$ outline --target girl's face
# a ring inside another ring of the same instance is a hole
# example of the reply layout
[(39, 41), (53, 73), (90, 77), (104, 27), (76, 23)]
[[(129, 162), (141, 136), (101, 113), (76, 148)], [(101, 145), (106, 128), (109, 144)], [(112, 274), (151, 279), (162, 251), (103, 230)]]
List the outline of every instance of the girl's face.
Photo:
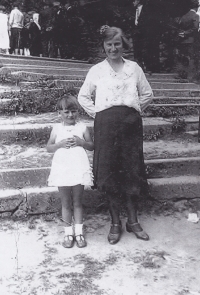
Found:
[(64, 125), (74, 125), (76, 122), (76, 120), (78, 116), (78, 110), (76, 109), (68, 109), (63, 106), (63, 109), (59, 111), (59, 113), (61, 116), (62, 121), (64, 122)]
[(104, 49), (106, 54), (108, 58), (112, 60), (116, 60), (120, 58), (122, 58), (121, 57), (123, 53), (123, 44), (122, 39), (120, 35), (117, 35), (112, 38), (112, 39), (104, 41)]

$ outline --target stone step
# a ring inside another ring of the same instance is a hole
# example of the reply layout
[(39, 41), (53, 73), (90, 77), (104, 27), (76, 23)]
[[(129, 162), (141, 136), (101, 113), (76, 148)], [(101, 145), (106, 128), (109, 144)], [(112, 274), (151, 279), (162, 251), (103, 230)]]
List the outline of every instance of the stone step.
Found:
[(158, 107), (198, 107), (200, 104), (200, 102), (198, 101), (194, 102), (196, 103), (175, 103), (177, 102), (171, 103), (162, 103), (164, 104), (157, 103), (153, 103), (149, 106), (151, 107), (155, 107), (153, 108)]
[[(173, 89), (153, 89), (153, 93), (155, 97), (165, 97), (163, 98), (172, 97), (199, 97), (200, 95), (200, 90), (182, 89), (177, 89), (179, 90)], [(26, 91), (29, 91), (33, 93), (40, 93), (43, 91), (51, 91), (51, 88), (39, 88), (37, 89), (29, 89), (31, 90), (26, 89)], [(13, 90), (8, 91), (8, 89), (2, 90), (1, 95), (3, 92), (5, 96), (6, 93), (13, 92)], [(68, 86), (73, 85), (74, 87), (74, 84), (72, 84), (76, 82), (71, 83), (71, 81), (70, 80)], [(81, 86), (75, 86), (78, 92)], [(64, 87), (60, 87), (56, 88), (59, 90), (59, 88), (61, 89)], [(79, 81), (75, 83), (80, 83)], [(19, 93), (20, 89), (18, 89), (18, 91)], [(17, 90), (15, 90), (16, 91), (17, 93)]]
[[(200, 176), (195, 176), (182, 176), (166, 178), (157, 178), (148, 180), (150, 187), (150, 192), (154, 199), (162, 201), (176, 200), (187, 199), (192, 199), (199, 198), (200, 184)], [(11, 189), (0, 189), (0, 199), (13, 199), (21, 201), (22, 198), (28, 198), (29, 202), (37, 201), (38, 204), (46, 202), (50, 204), (55, 203), (58, 198), (58, 193), (57, 188), (47, 187), (36, 187), (34, 188), (30, 187), (25, 188)], [(88, 188), (85, 188), (83, 202), (87, 199), (92, 204), (95, 200), (97, 204), (103, 196), (96, 191), (92, 190)]]
[[(85, 77), (85, 75), (52, 75), (51, 78), (55, 80), (80, 80), (84, 81)], [(151, 78), (151, 76), (148, 76), (147, 78), (149, 82), (156, 82), (169, 83), (173, 83), (183, 84), (188, 83), (188, 80), (182, 80), (182, 82), (181, 83), (178, 81), (174, 79), (167, 79)], [(31, 73), (23, 71), (20, 71), (21, 76), (21, 80), (23, 77), (22, 73), (24, 73), (24, 78), (25, 82), (27, 79), (27, 75), (29, 76), (29, 80), (32, 81), (32, 80), (35, 81), (35, 76), (38, 77), (39, 73)], [(45, 75), (47, 76), (49, 75), (43, 74), (42, 78), (43, 76), (45, 79)], [(14, 75), (14, 71), (12, 74)], [(22, 81), (21, 83), (23, 83)]]
[(53, 66), (58, 66), (73, 65), (73, 67), (84, 68), (92, 67), (91, 66), (91, 64), (87, 64), (89, 63), (85, 61), (66, 59), (62, 59), (54, 58), (56, 59), (51, 58), (27, 56), (23, 56), (7, 55), (0, 54), (0, 63), (2, 66), (19, 64), (22, 65), (29, 65), (48, 66), (55, 67)]
[[(75, 86), (78, 80), (79, 85), (78, 83), (77, 85), (81, 86), (83, 84), (84, 78), (85, 77), (77, 76), (70, 76), (68, 75), (67, 77), (59, 76), (61, 77), (55, 76), (51, 77), (53, 81), (57, 87), (62, 86), (69, 86), (70, 84), (74, 85), (75, 82)], [(38, 76), (34, 76), (32, 80), (36, 79), (35, 83), (34, 81), (20, 81), (18, 84), (19, 87), (26, 87), (30, 86), (32, 87), (37, 84), (36, 83), (37, 80), (38, 82)], [(190, 89), (197, 89), (198, 91), (199, 86), (191, 83), (193, 88)], [(149, 79), (148, 79), (150, 83), (151, 86), (155, 88), (154, 85), (156, 86), (156, 84)], [(171, 86), (171, 84), (166, 84), (166, 83), (161, 85), (164, 87), (167, 85)], [(185, 88), (187, 84), (181, 83), (179, 84), (182, 85), (184, 85), (183, 89)], [(43, 76), (44, 79), (44, 74), (41, 74), (40, 76), (40, 80)], [(174, 83), (175, 84), (174, 82), (173, 86), (176, 90)], [(28, 80), (30, 79), (28, 78), (23, 78)], [(182, 89), (181, 88), (181, 87), (182, 86), (176, 88)]]
[[(0, 130), (2, 130), (0, 138), (1, 146), (0, 150), (1, 168), (22, 168), (39, 167), (50, 165), (51, 154), (47, 153), (45, 147), (49, 137), (50, 130), (51, 128), (36, 129), (30, 128), (37, 123), (34, 119), (29, 121), (30, 129), (26, 127), (26, 119), (22, 117), (13, 121), (12, 132), (11, 130), (9, 122), (1, 117), (0, 124)], [(144, 134), (144, 151), (145, 159), (173, 158), (193, 156), (200, 156), (200, 146), (196, 139), (186, 131), (187, 132), (178, 134), (176, 132), (172, 135), (170, 121), (166, 121), (166, 126), (164, 130), (160, 128), (162, 122), (160, 119), (160, 125), (158, 124), (159, 120), (154, 121), (155, 130), (149, 129), (149, 125), (153, 125), (152, 121), (148, 118), (144, 118), (145, 131)], [(189, 122), (187, 130), (195, 130), (198, 125), (198, 121), (196, 121), (194, 116), (194, 119), (187, 119), (186, 122)], [(48, 117), (41, 116), (38, 120), (46, 122), (47, 126), (53, 125), (56, 117), (52, 117), (51, 123)], [(92, 128), (92, 123), (85, 121), (85, 123)], [(25, 127), (21, 128), (18, 126), (25, 126)], [(13, 127), (16, 126), (16, 131)], [(18, 119), (18, 124), (16, 123)], [(160, 135), (161, 129), (162, 133)]]
[[(37, 67), (23, 66), (17, 65), (2, 67), (0, 73), (5, 74), (3, 73), (22, 71), (28, 73), (42, 73), (48, 75), (78, 75), (84, 77), (85, 77), (88, 71), (88, 70), (91, 66), (86, 67), (88, 68), (82, 68), (74, 67), (73, 64), (70, 64), (66, 67)], [(162, 81), (167, 80), (170, 78), (173, 79), (174, 74), (169, 74), (172, 76), (168, 76), (168, 74), (158, 74), (149, 75), (147, 72), (146, 75), (147, 79), (161, 79)], [(183, 84), (185, 83), (180, 83)]]
[(83, 83), (83, 80), (54, 80), (55, 86), (58, 87), (67, 87), (72, 86), (77, 87), (81, 87)]
[(180, 103), (181, 101), (185, 103), (188, 101), (189, 101), (193, 102), (198, 101), (200, 100), (200, 96), (194, 97), (169, 97), (159, 96), (155, 96), (153, 99), (154, 102), (158, 102), (158, 101), (162, 102), (166, 102), (168, 103), (172, 102), (176, 102)]
[[(72, 64), (68, 64), (62, 67), (60, 66), (55, 67), (49, 66), (40, 66), (34, 65), (30, 67), (30, 65), (21, 65), (13, 64), (15, 65), (11, 65), (3, 66), (0, 70), (0, 74), (3, 75), (10, 74), (14, 72), (17, 72), (14, 76), (16, 79), (19, 75), (22, 78), (23, 75), (18, 72), (24, 72), (24, 73), (26, 80), (29, 72), (29, 78), (30, 82), (32, 78), (30, 74), (34, 73), (38, 74), (37, 77), (40, 74), (51, 75), (51, 76), (56, 75), (62, 75), (60, 76), (67, 75), (78, 75), (84, 77), (85, 77), (88, 71), (88, 69), (93, 65), (88, 65), (87, 68), (79, 67), (77, 67)], [(164, 80), (173, 79), (174, 74), (156, 74), (150, 75), (146, 72), (146, 77), (149, 79), (159, 79), (163, 81)]]
[[(59, 117), (53, 122), (48, 122), (48, 120), (43, 123), (38, 123), (35, 121), (25, 123), (17, 123), (17, 120), (10, 121), (10, 123), (4, 124), (0, 124), (0, 128), (1, 142), (9, 137), (8, 136), (14, 140), (20, 133), (20, 137), (26, 137), (29, 133), (34, 134), (35, 138), (39, 138), (40, 136), (49, 137), (52, 127), (59, 121)], [(172, 128), (173, 120), (164, 120), (158, 117), (156, 118), (143, 117), (143, 130), (144, 134), (159, 132), (159, 130), (162, 130), (163, 134), (169, 134), (172, 132)], [(195, 119), (197, 120), (189, 122), (186, 119), (186, 131), (193, 131), (198, 129), (198, 118)], [(92, 134), (93, 132), (93, 120), (89, 119), (82, 119), (89, 128)]]
[[(76, 75), (52, 75), (50, 78), (54, 80), (77, 80), (84, 81), (85, 77), (86, 76)], [(19, 86), (34, 85), (34, 84), (36, 80), (37, 82), (39, 73), (37, 75), (34, 73), (28, 73), (28, 78), (27, 79), (27, 75), (23, 77), (24, 81), (23, 82), (21, 78), (21, 81), (19, 82)], [(153, 79), (148, 77), (148, 81), (151, 83), (155, 82), (170, 83), (176, 83), (176, 81), (172, 79), (164, 80), (157, 79)], [(46, 76), (45, 74), (41, 74), (41, 78), (45, 78)], [(178, 84), (186, 84), (187, 82), (178, 83), (177, 81)], [(19, 72), (22, 73), (26, 73), (24, 72)], [(31, 74), (32, 77), (29, 76)], [(15, 72), (11, 73), (14, 74), (14, 73)]]
[(38, 69), (42, 71), (44, 69), (49, 69), (50, 71), (58, 69), (72, 69), (88, 71), (91, 67), (91, 65), (87, 65), (87, 68), (84, 64), (84, 67), (80, 66), (80, 68), (77, 64), (69, 63), (64, 63), (66, 64), (50, 65), (43, 65), (31, 64), (33, 65), (28, 64), (22, 65), (24, 64), (7, 64), (1, 68), (8, 68), (12, 69), (13, 68), (17, 68), (21, 69), (25, 71), (27, 70), (29, 72), (30, 69), (35, 71), (36, 73)]
[(150, 80), (150, 84), (153, 89), (172, 89), (177, 90), (181, 89), (182, 91), (184, 89), (189, 90), (187, 89), (194, 90), (200, 90), (200, 85), (198, 85), (194, 83), (172, 83), (166, 82), (168, 83), (164, 82), (151, 82)]
[(154, 96), (157, 97), (163, 96), (164, 97), (196, 97), (200, 96), (200, 90), (182, 89), (153, 89)]
[(162, 77), (153, 78), (150, 76), (148, 76), (148, 81), (153, 82), (157, 82), (162, 83), (160, 82), (165, 83), (176, 83), (180, 84), (178, 83), (182, 84), (189, 83), (189, 80), (185, 79), (177, 80), (173, 78), (167, 78), (163, 79)]
[[(72, 65), (73, 63), (73, 67), (78, 67), (80, 68), (85, 67), (87, 68), (92, 66), (92, 64), (88, 64), (88, 63), (84, 61), (72, 60), (61, 59), (55, 58), (57, 59), (41, 57), (24, 56), (20, 56), (8, 55), (0, 54), (0, 63), (2, 66), (7, 65), (13, 65), (17, 64), (22, 65), (34, 65), (55, 66), (64, 66), (67, 64)], [(150, 73), (152, 74), (147, 74), (149, 77), (161, 79), (173, 79), (176, 75), (176, 73)]]
[(84, 76), (87, 74), (88, 70), (89, 69), (76, 68), (70, 67), (62, 68), (56, 67), (58, 68), (43, 67), (31, 68), (27, 66), (28, 67), (20, 66), (10, 66), (8, 67), (2, 67), (0, 70), (0, 75), (12, 74), (10, 73), (15, 72), (16, 72), (18, 73), (14, 75), (19, 75), (20, 77), (20, 72), (19, 74), (18, 72), (23, 71), (30, 73), (38, 73), (38, 78), (39, 76), (39, 74), (54, 75), (80, 75)]
[[(174, 79), (176, 78), (174, 77), (178, 75), (174, 73), (151, 73), (153, 74), (146, 73), (146, 76), (153, 79), (160, 79), (165, 80), (170, 79)], [(176, 79), (178, 81), (181, 79)]]
[[(166, 89), (175, 90), (184, 89), (189, 90), (187, 89), (194, 90), (200, 90), (200, 85), (199, 85), (192, 83), (177, 83), (153, 82), (149, 81), (152, 88), (155, 89)], [(64, 80), (58, 79), (60, 80), (55, 80), (54, 82), (57, 87), (67, 86), (72, 85), (76, 86), (80, 86), (83, 84), (83, 80), (78, 80), (80, 81), (70, 79), (68, 80)]]
[[(41, 79), (46, 80), (46, 79), (55, 80), (80, 80), (84, 81), (85, 77), (85, 75), (66, 74), (64, 75), (54, 75), (56, 74), (48, 75), (43, 73), (39, 73), (33, 72), (33, 73), (25, 71), (19, 71), (15, 72), (12, 72), (11, 75), (13, 82), (18, 82), (19, 79), (19, 83), (23, 83), (23, 81), (27, 83), (39, 81), (37, 80)], [(27, 85), (25, 84), (20, 84), (23, 85)]]
[[(191, 175), (199, 176), (200, 172), (200, 157), (189, 157), (185, 158), (158, 159), (145, 160), (145, 163), (147, 171), (147, 175), (148, 179), (173, 177), (184, 176), (193, 176)], [(0, 185), (1, 189), (6, 189), (20, 187), (18, 188), (33, 187), (42, 187), (47, 185), (47, 181), (49, 174), (50, 170), (50, 166), (48, 167), (22, 168), (20, 169), (0, 169)], [(92, 157), (90, 157), (91, 163), (92, 161)], [(51, 163), (51, 159), (49, 162)]]
[(182, 176), (193, 175), (199, 176), (200, 174), (200, 157), (182, 157), (180, 158), (160, 159), (154, 159), (146, 160), (145, 163), (147, 167), (148, 175), (148, 179), (155, 178), (161, 178)]

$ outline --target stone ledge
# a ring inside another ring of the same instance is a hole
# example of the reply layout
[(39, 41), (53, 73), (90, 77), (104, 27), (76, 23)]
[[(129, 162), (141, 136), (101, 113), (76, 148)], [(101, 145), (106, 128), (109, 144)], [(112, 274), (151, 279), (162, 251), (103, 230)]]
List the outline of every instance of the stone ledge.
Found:
[[(196, 176), (192, 175), (193, 176), (179, 176), (166, 178), (162, 178), (148, 179), (148, 181), (150, 188), (150, 192), (154, 199), (161, 200), (185, 199), (200, 198), (199, 192), (200, 190), (200, 176)], [(6, 189), (0, 190), (0, 199), (8, 199), (14, 197), (21, 196), (22, 193), (28, 196), (35, 196), (39, 194), (43, 195), (44, 198), (46, 194), (49, 197), (52, 193), (55, 197), (57, 195), (58, 191), (56, 187), (25, 187), (27, 188), (15, 189)], [(93, 198), (97, 195), (103, 195), (95, 190), (93, 190), (86, 186), (85, 190), (84, 195), (88, 195)]]
[[(26, 188), (18, 190), (0, 190), (0, 204), (2, 216), (8, 214), (14, 215), (17, 217), (25, 217), (28, 215), (35, 215), (52, 213), (56, 213), (61, 210), (61, 203), (58, 194), (57, 188), (45, 187), (40, 188)], [(156, 179), (149, 180), (150, 192), (153, 198), (153, 200), (161, 202), (169, 202), (183, 200), (197, 200), (200, 198), (199, 194), (200, 188), (200, 176), (184, 176), (180, 177)], [(105, 209), (105, 204), (107, 201), (104, 194), (102, 194), (95, 190), (88, 189), (84, 190), (83, 202), (84, 210), (88, 212), (101, 211)]]
[[(145, 163), (147, 172), (147, 176), (150, 181), (154, 179), (160, 178), (162, 179), (175, 177), (180, 176), (195, 176), (200, 175), (200, 157), (187, 157), (183, 158), (159, 159), (145, 160)], [(50, 167), (36, 167), (32, 168), (8, 169), (0, 169), (0, 187), (3, 189), (8, 189), (14, 187), (20, 187), (25, 189), (27, 187), (42, 187), (47, 185), (47, 181), (50, 171)], [(90, 159), (92, 163), (92, 155)]]

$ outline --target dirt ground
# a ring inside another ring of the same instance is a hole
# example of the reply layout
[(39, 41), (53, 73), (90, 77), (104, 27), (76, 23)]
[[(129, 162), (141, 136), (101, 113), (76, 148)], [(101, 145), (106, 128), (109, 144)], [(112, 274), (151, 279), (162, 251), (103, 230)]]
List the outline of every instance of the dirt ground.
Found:
[(183, 295), (187, 294), (195, 295), (200, 294), (199, 268), (200, 258), (200, 245), (199, 241), (200, 231), (200, 224), (187, 221), (188, 211), (180, 212), (176, 211), (172, 215), (149, 213), (143, 212), (140, 216), (140, 222), (150, 236), (150, 241), (139, 241), (134, 235), (125, 232), (125, 216), (122, 220), (123, 226), (123, 233), (120, 242), (115, 245), (108, 245), (107, 238), (110, 224), (108, 214), (87, 215), (85, 222), (88, 247), (80, 249), (75, 246), (71, 249), (66, 249), (61, 245), (64, 234), (62, 224), (56, 216), (53, 220), (42, 217), (23, 221), (1, 220), (0, 229), (0, 259), (1, 263), (0, 272), (0, 290), (2, 295), (12, 295), (16, 294), (33, 295), (149, 295)]

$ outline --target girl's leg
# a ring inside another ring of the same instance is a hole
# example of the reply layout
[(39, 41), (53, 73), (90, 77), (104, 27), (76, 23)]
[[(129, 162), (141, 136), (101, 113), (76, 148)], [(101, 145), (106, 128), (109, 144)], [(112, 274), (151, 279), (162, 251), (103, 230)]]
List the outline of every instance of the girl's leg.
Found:
[(82, 199), (83, 195), (84, 187), (83, 185), (77, 185), (72, 187), (73, 206), (74, 214), (74, 220), (75, 224), (82, 224), (83, 222), (83, 216)]
[(61, 198), (62, 208), (62, 218), (66, 225), (71, 225), (72, 221), (72, 191), (71, 187), (58, 187), (59, 193)]
[(84, 186), (79, 184), (79, 185), (74, 186), (72, 187), (73, 203), (74, 214), (75, 230), (75, 237), (76, 243), (79, 248), (82, 248), (86, 246), (87, 244), (85, 240), (85, 238), (83, 234), (83, 215), (82, 200), (84, 188)]
[(73, 235), (74, 235), (73, 231), (72, 222), (72, 192), (71, 187), (58, 187), (59, 193), (61, 198), (62, 208), (62, 220), (64, 223), (64, 229), (65, 233), (64, 240), (62, 244), (65, 248), (69, 248), (73, 247), (74, 243), (74, 239)]

